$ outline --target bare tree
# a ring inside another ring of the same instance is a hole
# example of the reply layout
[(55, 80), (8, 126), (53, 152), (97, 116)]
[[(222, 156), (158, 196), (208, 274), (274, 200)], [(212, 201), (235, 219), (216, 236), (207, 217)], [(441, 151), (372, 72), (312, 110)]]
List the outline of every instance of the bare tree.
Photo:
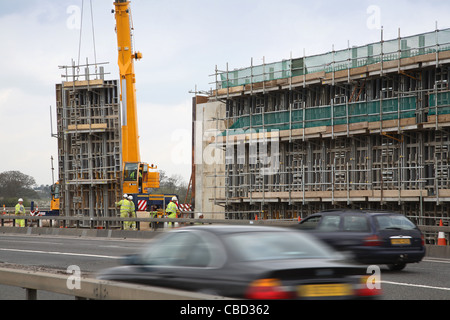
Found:
[[(184, 202), (186, 196), (187, 188), (187, 183), (183, 179), (181, 175), (173, 175), (169, 177), (163, 170), (159, 171), (160, 175), (160, 188), (154, 190), (154, 194), (174, 194), (178, 195), (180, 202)], [(189, 204), (190, 199), (188, 199)]]
[(34, 178), (18, 171), (8, 171), (6, 172), (0, 173), (0, 197), (4, 198), (13, 197), (36, 197), (37, 195), (33, 188), (37, 184)]

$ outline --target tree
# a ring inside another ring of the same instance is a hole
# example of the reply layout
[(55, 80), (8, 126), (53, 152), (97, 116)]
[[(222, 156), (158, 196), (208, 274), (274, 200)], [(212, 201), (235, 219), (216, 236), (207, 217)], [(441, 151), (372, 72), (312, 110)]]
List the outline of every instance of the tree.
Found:
[(23, 197), (21, 198), (27, 197), (31, 198), (37, 196), (37, 193), (33, 189), (36, 183), (34, 178), (18, 171), (9, 171), (7, 172), (0, 173), (0, 197), (5, 198), (10, 198), (14, 197), (16, 198)]
[[(177, 194), (179, 198), (180, 203), (184, 203), (188, 187), (186, 182), (183, 179), (181, 175), (173, 175), (169, 177), (163, 170), (159, 171), (160, 175), (160, 188), (154, 189), (153, 193), (158, 194)], [(190, 197), (188, 197), (187, 202), (188, 204), (190, 201)]]

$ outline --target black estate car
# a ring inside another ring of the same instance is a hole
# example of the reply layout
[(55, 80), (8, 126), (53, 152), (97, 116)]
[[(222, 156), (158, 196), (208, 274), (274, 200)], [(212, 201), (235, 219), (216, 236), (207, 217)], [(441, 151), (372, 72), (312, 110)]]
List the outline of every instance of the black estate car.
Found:
[(350, 253), (356, 261), (366, 264), (387, 264), (391, 270), (401, 270), (409, 263), (416, 263), (421, 261), (425, 254), (424, 238), (417, 226), (402, 214), (391, 212), (380, 212), (356, 210), (329, 210), (314, 214), (301, 221), (298, 226), (299, 229), (308, 231), (338, 250)]

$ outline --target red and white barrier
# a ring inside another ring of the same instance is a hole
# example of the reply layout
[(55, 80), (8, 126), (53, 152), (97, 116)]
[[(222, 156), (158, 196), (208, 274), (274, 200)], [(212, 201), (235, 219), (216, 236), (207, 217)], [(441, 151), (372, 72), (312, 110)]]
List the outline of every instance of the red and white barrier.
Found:
[(192, 206), (191, 204), (178, 204), (178, 209), (182, 212), (191, 212), (193, 211)]
[(37, 206), (36, 209), (32, 211), (30, 211), (30, 215), (33, 216), (44, 216), (45, 214), (45, 212), (43, 213), (40, 212)]
[(138, 200), (138, 206), (137, 211), (146, 211), (147, 209), (147, 200)]

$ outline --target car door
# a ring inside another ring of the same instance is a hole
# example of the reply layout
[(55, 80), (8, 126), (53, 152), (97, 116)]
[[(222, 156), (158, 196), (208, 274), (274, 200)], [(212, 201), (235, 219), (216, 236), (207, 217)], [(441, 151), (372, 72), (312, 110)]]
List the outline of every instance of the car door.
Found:
[(153, 243), (139, 255), (139, 263), (134, 266), (133, 282), (143, 284), (155, 286), (173, 287), (177, 280), (178, 276), (173, 270), (173, 266), (177, 265), (179, 260), (182, 256), (183, 251), (190, 244), (192, 239), (189, 234), (181, 233), (172, 233), (162, 237)]
[(307, 226), (306, 230), (310, 230), (315, 236), (336, 249), (343, 252), (352, 251), (363, 244), (363, 241), (371, 231), (369, 221), (367, 216), (355, 213), (344, 213), (329, 213), (318, 216), (320, 219), (309, 222), (305, 220), (307, 222)]
[(342, 239), (341, 224), (341, 215), (337, 214), (327, 214), (322, 217), (316, 228), (316, 233), (318, 237), (330, 245), (339, 250), (341, 246)]
[(185, 290), (206, 292), (205, 288), (211, 288), (213, 279), (217, 278), (218, 270), (226, 259), (224, 249), (219, 247), (214, 241), (201, 232), (176, 232), (163, 240), (154, 244), (149, 250), (142, 254), (140, 274), (143, 283), (150, 285), (167, 287)]
[(336, 244), (336, 239), (338, 239), (340, 234), (340, 216), (336, 214), (317, 214), (307, 218), (300, 223), (299, 229), (306, 231), (312, 234), (321, 240), (325, 242), (334, 247)]
[(303, 230), (316, 230), (319, 223), (322, 218), (322, 215), (318, 214), (315, 214), (315, 215), (308, 217), (301, 221), (299, 225), (298, 224), (298, 229)]
[(342, 250), (358, 251), (361, 246), (364, 246), (365, 240), (369, 238), (373, 233), (372, 227), (368, 215), (363, 214), (348, 213), (342, 216), (341, 229), (341, 239), (339, 244), (341, 249)]

